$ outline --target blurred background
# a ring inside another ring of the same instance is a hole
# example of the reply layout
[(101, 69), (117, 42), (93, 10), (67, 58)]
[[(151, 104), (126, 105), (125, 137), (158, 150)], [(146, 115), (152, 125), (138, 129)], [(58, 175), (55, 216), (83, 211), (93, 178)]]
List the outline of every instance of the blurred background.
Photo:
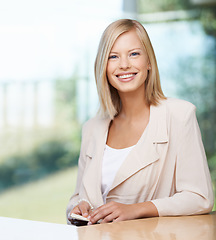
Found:
[(19, 218), (59, 223), (66, 223), (65, 211), (68, 201), (74, 190), (77, 173), (77, 162), (79, 154), (81, 127), (84, 121), (95, 115), (98, 107), (98, 101), (94, 78), (94, 61), (100, 37), (106, 26), (113, 21), (120, 18), (131, 18), (136, 19), (143, 23), (148, 32), (154, 48), (158, 62), (161, 79), (162, 87), (166, 96), (180, 98), (190, 101), (197, 106), (197, 116), (201, 130), (213, 182), (215, 189), (216, 183), (216, 51), (216, 0), (78, 0), (9, 0), (0, 2), (0, 216)]

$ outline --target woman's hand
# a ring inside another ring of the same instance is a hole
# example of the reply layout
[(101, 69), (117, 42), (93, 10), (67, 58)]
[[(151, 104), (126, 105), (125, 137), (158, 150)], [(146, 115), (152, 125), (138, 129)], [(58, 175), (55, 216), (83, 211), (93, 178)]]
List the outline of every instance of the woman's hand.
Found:
[(145, 217), (154, 217), (158, 216), (158, 212), (156, 207), (155, 206), (152, 202), (147, 202), (132, 204), (124, 204), (112, 201), (108, 203), (101, 206), (94, 211), (90, 214), (90, 224), (93, 224), (102, 219), (101, 223), (115, 222), (119, 221), (130, 220)]
[(84, 201), (82, 201), (77, 205), (69, 212), (68, 217), (69, 222), (71, 218), (71, 215), (72, 213), (76, 214), (81, 215), (84, 217), (88, 217), (92, 212), (91, 207), (88, 202)]
[(106, 223), (114, 221), (120, 221), (138, 218), (139, 216), (139, 210), (137, 204), (124, 204), (112, 201), (112, 202), (105, 204), (101, 206), (91, 213), (90, 218), (90, 223), (94, 224), (95, 223), (101, 219), (102, 219), (101, 223)]

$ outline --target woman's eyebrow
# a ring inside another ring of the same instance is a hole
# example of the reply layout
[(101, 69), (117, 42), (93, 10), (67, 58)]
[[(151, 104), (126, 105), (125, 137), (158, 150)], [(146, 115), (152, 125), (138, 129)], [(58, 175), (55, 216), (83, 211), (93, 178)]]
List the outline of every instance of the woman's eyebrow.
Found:
[[(134, 48), (127, 51), (130, 52), (136, 50), (143, 50), (140, 48)], [(112, 51), (111, 50), (110, 54), (118, 54), (118, 52)]]
[(118, 52), (111, 51), (110, 54), (118, 54)]
[(143, 50), (140, 48), (134, 48), (130, 50), (129, 51), (139, 50)]

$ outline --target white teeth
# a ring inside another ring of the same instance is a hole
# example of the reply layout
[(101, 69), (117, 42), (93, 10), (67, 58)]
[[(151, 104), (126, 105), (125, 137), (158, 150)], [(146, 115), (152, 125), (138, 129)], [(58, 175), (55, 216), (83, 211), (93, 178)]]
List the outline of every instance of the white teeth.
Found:
[(123, 75), (118, 75), (118, 78), (124, 79), (125, 78), (129, 78), (135, 75), (136, 74), (127, 74)]

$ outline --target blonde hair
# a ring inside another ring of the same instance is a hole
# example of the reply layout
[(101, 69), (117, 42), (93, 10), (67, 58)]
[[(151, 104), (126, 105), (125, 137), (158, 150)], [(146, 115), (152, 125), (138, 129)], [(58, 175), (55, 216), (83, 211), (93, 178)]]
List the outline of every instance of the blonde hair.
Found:
[(106, 72), (109, 54), (116, 40), (120, 35), (133, 29), (135, 29), (137, 34), (147, 53), (151, 67), (151, 69), (145, 82), (145, 95), (147, 104), (151, 105), (157, 105), (161, 99), (166, 99), (161, 88), (160, 79), (157, 63), (153, 48), (151, 42), (147, 33), (145, 29), (138, 21), (129, 19), (120, 19), (110, 24), (105, 30), (102, 36), (100, 41), (96, 58), (95, 63), (95, 77), (100, 104), (99, 112), (104, 116), (108, 116), (112, 119), (120, 112), (121, 108), (121, 101), (118, 93), (116, 89), (110, 85), (109, 81), (108, 81)]

